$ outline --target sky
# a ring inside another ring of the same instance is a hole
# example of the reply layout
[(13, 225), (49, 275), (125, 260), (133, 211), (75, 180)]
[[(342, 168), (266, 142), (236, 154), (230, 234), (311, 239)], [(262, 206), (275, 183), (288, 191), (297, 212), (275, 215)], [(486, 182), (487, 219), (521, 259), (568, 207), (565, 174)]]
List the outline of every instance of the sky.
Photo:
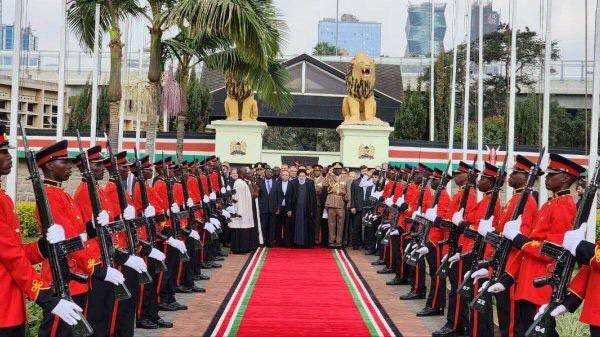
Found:
[[(333, 18), (336, 14), (336, 0), (273, 0), (279, 9), (281, 17), (287, 24), (286, 42), (283, 51), (286, 56), (306, 52), (310, 53), (317, 42), (318, 21), (326, 17)], [(382, 23), (382, 55), (400, 57), (405, 55), (406, 41), (405, 29), (409, 0), (338, 0), (339, 4), (339, 15), (346, 13), (354, 15), (363, 21), (376, 21)], [(552, 39), (558, 41), (561, 52), (561, 58), (567, 60), (584, 60), (585, 0), (552, 0)], [(60, 7), (60, 0), (22, 0), (26, 9), (24, 17), (39, 38), (39, 50), (57, 50), (61, 24)], [(446, 21), (448, 27), (445, 38), (445, 49), (450, 49), (452, 45), (452, 38), (454, 31), (458, 42), (464, 41), (465, 25), (465, 8), (468, 0), (437, 0), (436, 3), (446, 2)], [(548, 0), (517, 0), (516, 26), (521, 30), (526, 26), (540, 33), (540, 3), (545, 4)], [(129, 45), (131, 50), (137, 50), (143, 45), (149, 45), (146, 24), (143, 18), (133, 18), (131, 22)], [(590, 4), (587, 12), (589, 34), (588, 42), (589, 60), (593, 55), (593, 41), (595, 1), (588, 0)], [(13, 23), (15, 0), (2, 0), (2, 23)], [(502, 22), (509, 22), (509, 0), (492, 0), (493, 8), (500, 13)], [(72, 51), (81, 49), (74, 35), (70, 33), (68, 48)], [(455, 24), (452, 23), (455, 10), (458, 14)], [(410, 3), (417, 4), (424, 1), (412, 1)]]

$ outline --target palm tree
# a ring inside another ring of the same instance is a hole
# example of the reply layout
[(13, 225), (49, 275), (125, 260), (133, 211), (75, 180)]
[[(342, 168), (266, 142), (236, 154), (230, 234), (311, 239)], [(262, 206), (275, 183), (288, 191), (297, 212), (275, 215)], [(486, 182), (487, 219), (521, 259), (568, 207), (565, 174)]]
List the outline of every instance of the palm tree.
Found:
[[(279, 111), (283, 111), (291, 106), (291, 98), (285, 85), (287, 81), (287, 72), (281, 63), (275, 59), (280, 49), (285, 24), (278, 19), (275, 7), (271, 0), (180, 0), (174, 7), (169, 16), (169, 21), (179, 28), (179, 34), (171, 40), (165, 41), (169, 54), (178, 61), (181, 73), (180, 85), (184, 98), (190, 71), (198, 62), (204, 62), (207, 67), (222, 70), (228, 75), (246, 83), (258, 93), (260, 98), (267, 104)], [(187, 102), (182, 98), (182, 108), (177, 118), (177, 155), (182, 156), (183, 140), (185, 129), (185, 115)]]
[(137, 0), (70, 0), (67, 4), (67, 19), (70, 26), (79, 39), (81, 45), (91, 51), (94, 46), (95, 7), (98, 2), (100, 5), (100, 30), (101, 34), (108, 34), (109, 38), (110, 58), (110, 72), (108, 88), (108, 94), (110, 114), (109, 119), (109, 138), (113, 147), (117, 149), (117, 144), (119, 132), (119, 105), (122, 97), (121, 78), (122, 52), (123, 44), (121, 40), (121, 35), (120, 20), (126, 19), (131, 16), (137, 16), (143, 13), (144, 8), (140, 6)]

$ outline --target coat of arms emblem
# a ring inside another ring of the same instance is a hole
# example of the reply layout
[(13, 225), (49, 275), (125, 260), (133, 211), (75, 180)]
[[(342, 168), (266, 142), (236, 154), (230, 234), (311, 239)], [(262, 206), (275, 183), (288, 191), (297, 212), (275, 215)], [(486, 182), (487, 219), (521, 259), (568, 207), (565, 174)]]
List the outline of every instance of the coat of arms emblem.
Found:
[(230, 155), (237, 155), (241, 156), (246, 155), (246, 149), (247, 145), (245, 141), (244, 141), (235, 140), (230, 143)]
[(359, 145), (358, 154), (358, 158), (361, 159), (374, 159), (375, 149), (373, 145), (369, 145), (361, 144), (363, 145)]

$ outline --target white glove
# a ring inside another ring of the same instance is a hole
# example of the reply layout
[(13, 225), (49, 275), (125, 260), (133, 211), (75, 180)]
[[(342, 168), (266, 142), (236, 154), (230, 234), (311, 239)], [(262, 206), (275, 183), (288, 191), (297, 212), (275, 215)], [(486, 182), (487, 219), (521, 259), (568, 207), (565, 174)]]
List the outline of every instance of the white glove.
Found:
[(57, 305), (52, 309), (51, 313), (57, 316), (70, 326), (77, 324), (77, 321), (81, 319), (81, 313), (83, 312), (82, 308), (73, 302), (64, 299), (60, 299)]
[(429, 249), (425, 246), (424, 246), (420, 248), (415, 251), (421, 256), (425, 255), (429, 253)]
[(123, 214), (123, 216), (125, 220), (131, 220), (135, 218), (135, 209), (133, 206), (129, 205), (124, 209)]
[(65, 234), (64, 229), (61, 225), (57, 224), (54, 224), (48, 228), (46, 235), (46, 239), (50, 244), (54, 244), (65, 240)]
[(205, 223), (204, 228), (206, 230), (210, 233), (212, 234), (213, 233), (217, 230), (216, 229), (212, 223), (208, 222), (209, 223)]
[(503, 234), (507, 239), (512, 240), (519, 234), (520, 234), (520, 228), (522, 221), (522, 216), (519, 216), (516, 220), (512, 220), (505, 223), (504, 227)]
[(88, 240), (88, 236), (87, 233), (84, 232), (84, 233), (79, 234), (80, 237), (83, 243), (84, 241), (84, 243)]
[(170, 208), (171, 212), (172, 213), (176, 214), (180, 212), (180, 209), (177, 203), (173, 203)]
[(480, 235), (484, 237), (485, 237), (487, 233), (492, 232), (494, 231), (494, 227), (492, 225), (494, 218), (494, 216), (492, 216), (488, 219), (481, 219), (479, 223), (478, 230), (477, 230)]
[(102, 226), (106, 226), (110, 221), (108, 213), (106, 210), (101, 210), (96, 218), (97, 223), (101, 225)]
[(498, 282), (489, 287), (487, 291), (491, 293), (497, 293), (505, 291), (506, 289), (504, 285)]
[(188, 197), (187, 201), (186, 199), (186, 205), (187, 207), (191, 207), (195, 204), (194, 203), (191, 197)]
[(156, 260), (160, 261), (164, 261), (166, 257), (164, 253), (157, 249), (153, 248), (152, 249), (149, 255), (148, 256), (153, 259)]
[(231, 214), (225, 209), (226, 210), (222, 210), (221, 213), (223, 216), (224, 217), (227, 219), (231, 218)]
[(415, 211), (414, 211), (411, 217), (414, 221), (416, 218), (416, 217), (422, 215), (421, 211), (421, 207), (420, 207)]
[(185, 246), (184, 242), (180, 240), (176, 239), (172, 237), (169, 237), (169, 239), (167, 239), (167, 244), (173, 247), (181, 252), (182, 254), (187, 252), (187, 248)]
[(221, 187), (220, 192), (221, 194), (225, 194), (226, 192), (226, 191), (225, 187)]
[(227, 185), (226, 189), (227, 191), (231, 191), (231, 186)]
[(451, 265), (458, 261), (459, 261), (460, 257), (460, 253), (455, 253), (455, 254), (451, 256), (448, 260), (448, 261)]
[(156, 211), (154, 207), (152, 205), (148, 205), (144, 210), (144, 216), (147, 217), (152, 217), (156, 215)]
[(221, 224), (219, 220), (215, 218), (211, 217), (209, 220), (216, 228), (220, 228), (221, 226)]
[(433, 208), (431, 208), (427, 209), (424, 215), (424, 217), (428, 220), (432, 222), (434, 222), (437, 217), (437, 205)]
[(464, 208), (461, 208), (461, 209), (453, 214), (452, 218), (452, 222), (457, 226), (464, 220), (463, 216), (464, 212)]
[(211, 192), (209, 196), (210, 200), (214, 200), (212, 201), (216, 200), (216, 194), (213, 192)]
[(124, 265), (134, 270), (139, 273), (146, 272), (147, 270), (147, 266), (143, 259), (139, 257), (131, 254), (125, 262)]
[(396, 204), (398, 207), (403, 206), (401, 205), (405, 203), (404, 195), (400, 196), (396, 201)]
[(229, 206), (225, 209), (228, 213), (232, 214), (236, 214), (237, 212), (236, 208), (233, 206)]
[(386, 206), (390, 207), (391, 205), (392, 207), (393, 201), (391, 197), (387, 197), (389, 198), (386, 198), (384, 202), (385, 202)]
[[(567, 308), (563, 305), (560, 305), (550, 312), (550, 316), (555, 317), (557, 317), (567, 312)], [(534, 320), (537, 320), (539, 316), (545, 313), (547, 309), (548, 305), (549, 304), (543, 304), (539, 309), (534, 318)]]
[(118, 270), (114, 268), (110, 267), (108, 267), (104, 281), (109, 282), (115, 285), (119, 285), (124, 283), (125, 280), (123, 274)]
[(203, 203), (208, 204), (210, 201), (210, 197), (209, 199), (208, 195), (205, 195), (203, 198)]
[(576, 249), (581, 241), (585, 240), (586, 231), (587, 227), (587, 223), (583, 223), (578, 229), (565, 232), (562, 246), (566, 249), (574, 256), (576, 255)]
[(195, 230), (191, 230), (190, 234), (188, 235), (192, 238), (198, 241), (200, 241), (200, 237), (198, 232)]
[(489, 270), (485, 268), (481, 268), (471, 274), (471, 278), (472, 278), (476, 281), (479, 279), (484, 278), (488, 278), (490, 275)]

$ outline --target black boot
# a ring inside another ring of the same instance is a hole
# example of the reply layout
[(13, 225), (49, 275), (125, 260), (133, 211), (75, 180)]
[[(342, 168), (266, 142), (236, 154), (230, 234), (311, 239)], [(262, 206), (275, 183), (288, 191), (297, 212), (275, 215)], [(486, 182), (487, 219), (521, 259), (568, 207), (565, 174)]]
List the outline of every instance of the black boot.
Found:
[(410, 292), (406, 294), (400, 296), (400, 300), (412, 300), (421, 299), (425, 299), (425, 292), (419, 293), (414, 292)]

